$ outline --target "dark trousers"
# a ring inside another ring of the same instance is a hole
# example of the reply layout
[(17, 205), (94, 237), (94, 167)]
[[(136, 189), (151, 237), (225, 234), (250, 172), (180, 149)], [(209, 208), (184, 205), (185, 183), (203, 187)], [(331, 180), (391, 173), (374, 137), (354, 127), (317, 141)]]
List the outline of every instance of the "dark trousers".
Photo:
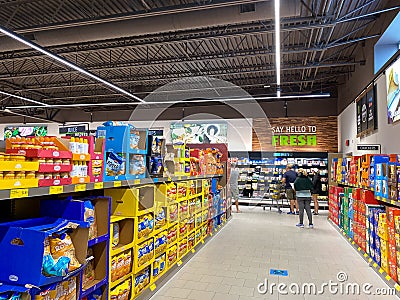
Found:
[(304, 216), (304, 208), (308, 216), (309, 224), (313, 224), (312, 218), (311, 207), (311, 198), (298, 197), (297, 199), (298, 203), (299, 211), (300, 224), (303, 224)]

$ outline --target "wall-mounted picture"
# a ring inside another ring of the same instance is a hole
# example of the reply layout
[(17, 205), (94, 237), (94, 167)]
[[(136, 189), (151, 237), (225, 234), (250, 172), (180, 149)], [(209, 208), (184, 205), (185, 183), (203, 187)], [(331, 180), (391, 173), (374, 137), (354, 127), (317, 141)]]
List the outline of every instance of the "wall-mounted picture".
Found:
[(47, 131), (47, 126), (15, 126), (17, 127), (12, 126), (8, 126), (4, 128), (4, 136), (5, 138), (18, 137), (30, 137), (47, 136), (48, 130)]
[(171, 139), (174, 144), (181, 144), (185, 143), (190, 144), (227, 143), (227, 129), (228, 127), (226, 123), (171, 123)]
[(400, 76), (400, 59), (399, 59), (386, 70), (386, 77), (387, 99), (387, 103), (388, 123), (390, 124), (400, 120), (400, 82), (399, 84)]

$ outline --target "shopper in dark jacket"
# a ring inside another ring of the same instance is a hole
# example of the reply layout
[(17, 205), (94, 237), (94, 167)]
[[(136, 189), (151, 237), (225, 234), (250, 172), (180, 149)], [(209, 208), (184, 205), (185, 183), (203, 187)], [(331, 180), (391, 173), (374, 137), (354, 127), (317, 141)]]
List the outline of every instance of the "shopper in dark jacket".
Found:
[(312, 197), (314, 204), (314, 215), (318, 215), (319, 206), (318, 201), (318, 197), (322, 192), (322, 184), (321, 177), (318, 170), (317, 169), (314, 173), (314, 175), (312, 181), (313, 184)]
[(309, 228), (313, 228), (313, 225), (311, 209), (311, 191), (313, 187), (312, 181), (308, 178), (307, 173), (304, 169), (298, 169), (298, 176), (294, 183), (294, 188), (296, 192), (297, 200), (299, 208), (299, 222), (296, 226), (304, 229), (304, 222), (303, 224), (304, 214), (304, 209), (305, 209), (308, 217), (309, 223)]

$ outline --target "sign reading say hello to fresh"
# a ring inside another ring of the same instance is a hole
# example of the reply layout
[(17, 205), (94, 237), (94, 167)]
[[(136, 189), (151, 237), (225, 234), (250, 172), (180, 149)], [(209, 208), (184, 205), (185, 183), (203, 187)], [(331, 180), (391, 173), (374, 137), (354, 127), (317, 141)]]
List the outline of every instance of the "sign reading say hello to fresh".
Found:
[(304, 125), (300, 126), (277, 126), (271, 128), (273, 133), (272, 140), (272, 145), (275, 146), (317, 146), (317, 126), (311, 125)]

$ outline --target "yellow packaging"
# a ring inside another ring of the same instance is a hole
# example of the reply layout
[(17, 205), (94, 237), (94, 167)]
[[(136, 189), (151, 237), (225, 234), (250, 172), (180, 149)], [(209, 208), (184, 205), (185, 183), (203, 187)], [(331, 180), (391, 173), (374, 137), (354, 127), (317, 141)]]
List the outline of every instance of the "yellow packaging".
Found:
[(116, 276), (118, 275), (117, 272), (117, 262), (118, 256), (113, 256), (111, 262), (111, 280), (112, 282), (116, 280), (117, 280), (118, 277)]

